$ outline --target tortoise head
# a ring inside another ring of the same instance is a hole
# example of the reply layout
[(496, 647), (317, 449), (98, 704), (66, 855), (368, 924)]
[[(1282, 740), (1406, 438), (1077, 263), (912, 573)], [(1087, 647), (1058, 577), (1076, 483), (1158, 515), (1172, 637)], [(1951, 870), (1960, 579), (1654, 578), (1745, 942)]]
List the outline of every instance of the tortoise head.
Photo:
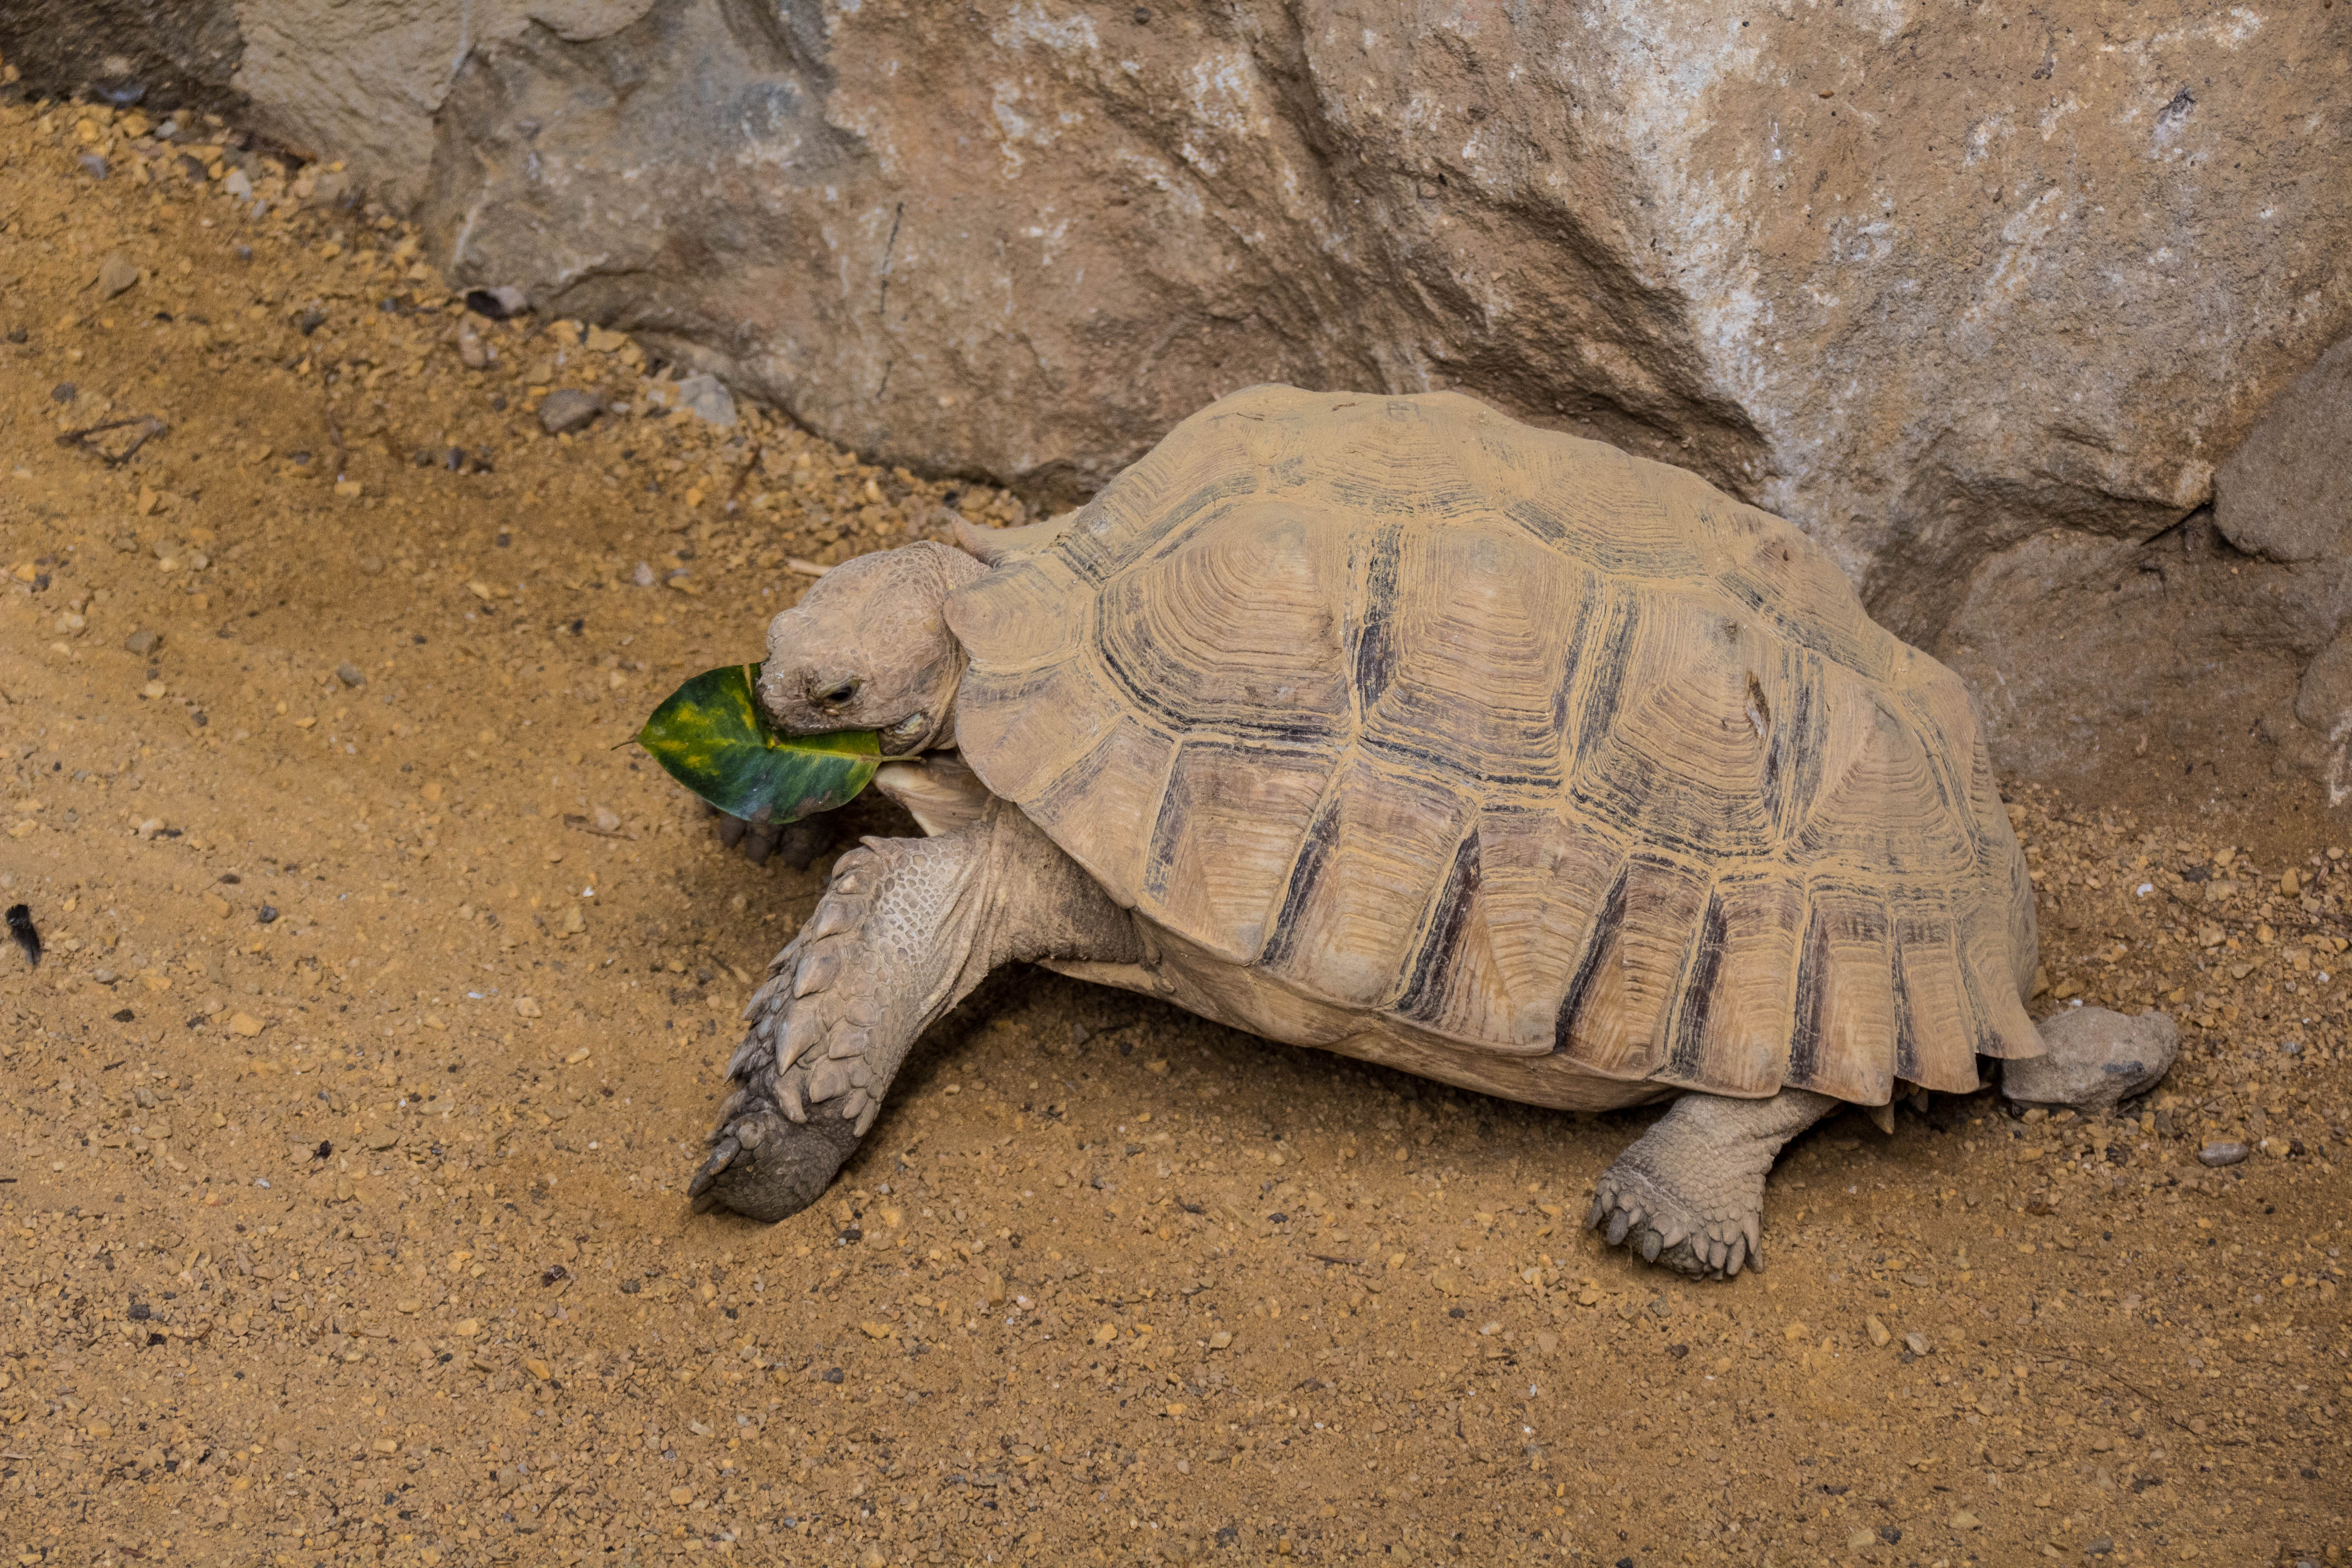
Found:
[(786, 733), (805, 734), (859, 729), (877, 731), (885, 753), (903, 755), (952, 742), (952, 704), (965, 659), (943, 617), (947, 596), (987, 570), (977, 560), (947, 546), (928, 541), (858, 557), (834, 568), (809, 588), (798, 605), (773, 617), (757, 696), (772, 721)]

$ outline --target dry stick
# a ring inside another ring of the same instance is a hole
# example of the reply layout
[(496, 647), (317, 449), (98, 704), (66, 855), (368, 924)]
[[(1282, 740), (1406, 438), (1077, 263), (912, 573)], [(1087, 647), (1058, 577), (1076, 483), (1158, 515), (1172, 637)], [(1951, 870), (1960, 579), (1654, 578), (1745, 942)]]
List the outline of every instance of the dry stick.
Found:
[(755, 443), (750, 454), (737, 468), (722, 500), (721, 511), (731, 509), (748, 476), (754, 467), (758, 466), (764, 455), (763, 447)]
[[(149, 440), (167, 432), (168, 427), (159, 416), (148, 415), (106, 422), (79, 430), (62, 433), (56, 437), (58, 445), (85, 451), (97, 457), (109, 467), (121, 467)], [(89, 438), (99, 434), (132, 426), (143, 426), (140, 434), (121, 455), (110, 455), (95, 446)]]
[(2148, 1408), (2182, 1432), (2195, 1435), (2186, 1423), (2180, 1421), (2164, 1410), (2156, 1396), (2097, 1365), (2060, 1352), (2030, 1352), (2043, 1362), (2061, 1362), (2088, 1370), (2107, 1379), (2144, 1401)]

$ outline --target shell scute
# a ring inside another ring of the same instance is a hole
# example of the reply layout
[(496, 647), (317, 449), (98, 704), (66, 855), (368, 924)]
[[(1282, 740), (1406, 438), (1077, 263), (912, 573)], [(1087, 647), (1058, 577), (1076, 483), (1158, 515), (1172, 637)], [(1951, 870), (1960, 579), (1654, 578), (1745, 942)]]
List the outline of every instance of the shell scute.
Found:
[[(1181, 739), (1150, 829), (1139, 880), (1129, 902), (1228, 963), (1253, 963), (1265, 943), (1266, 927), (1331, 772), (1331, 759), (1318, 751), (1244, 744), (1213, 739)], [(1073, 803), (1091, 812), (1091, 799)]]
[(1895, 1037), (1893, 973), (1885, 899), (1876, 888), (1824, 880), (1813, 886), (1796, 981), (1793, 1029), (1784, 1082), (1862, 1104), (1884, 1104), (1892, 1097)]
[(1791, 1047), (1790, 1021), (1805, 906), (1802, 888), (1770, 862), (1730, 866), (1719, 873), (1703, 914), (1671, 1030), (1669, 1057), (1658, 1077), (1695, 1088), (1719, 1086), (1716, 1092), (1759, 1095), (1774, 1092), (1783, 1081)]
[(1643, 848), (1625, 858), (1604, 897), (1588, 945), (1556, 1016), (1555, 1049), (1601, 1076), (1623, 1079), (1647, 1078), (1664, 1065), (1667, 1053), (1667, 1019), (1696, 939), (1707, 889), (1706, 872), (1685, 862)]
[(1355, 727), (1353, 696), (1340, 642), (1347, 540), (1321, 516), (1291, 514), (1278, 504), (1206, 516), (1171, 547), (1127, 566), (1102, 586), (1095, 652), (1128, 701), (1173, 731), (1202, 731), (1307, 744), (1343, 742)]
[(1429, 876), (1431, 864), (1450, 862), (1475, 818), (1477, 803), (1451, 780), (1387, 766), (1360, 749), (1343, 758), (1300, 844), (1260, 961), (1269, 973), (1332, 1000), (1367, 1008), (1380, 1008), (1408, 986), (1415, 950), (1434, 902), (1444, 899), (1444, 879)]

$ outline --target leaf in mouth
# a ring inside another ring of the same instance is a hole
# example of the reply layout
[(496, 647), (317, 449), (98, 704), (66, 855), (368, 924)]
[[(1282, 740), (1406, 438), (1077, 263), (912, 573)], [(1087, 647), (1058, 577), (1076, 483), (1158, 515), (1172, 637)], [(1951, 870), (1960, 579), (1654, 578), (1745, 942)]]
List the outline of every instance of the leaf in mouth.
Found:
[(854, 730), (803, 736), (782, 734), (772, 727), (755, 698), (759, 665), (734, 665), (713, 669), (689, 679), (656, 708), (635, 739), (676, 780), (720, 811), (757, 823), (785, 824), (845, 804), (866, 787), (881, 761), (876, 731)]

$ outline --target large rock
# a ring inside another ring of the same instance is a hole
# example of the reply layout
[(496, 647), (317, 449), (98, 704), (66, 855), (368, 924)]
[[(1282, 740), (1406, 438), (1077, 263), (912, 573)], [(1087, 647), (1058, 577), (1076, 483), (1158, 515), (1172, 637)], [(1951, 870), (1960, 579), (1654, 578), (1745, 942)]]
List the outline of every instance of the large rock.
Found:
[(2352, 556), (2286, 564), (2237, 551), (2203, 509), (2146, 542), (2052, 528), (1992, 554), (1971, 574), (1932, 651), (1961, 675), (1976, 696), (1991, 749), (2003, 769), (2042, 779), (2095, 775), (2111, 799), (2122, 780), (2144, 778), (2147, 793), (2205, 799), (2221, 787), (2231, 795), (2266, 772), (2315, 776), (2325, 764), (2320, 747), (2294, 717), (2299, 674), (2352, 614)]
[[(390, 205), (420, 215), (444, 266), (462, 283), (516, 283), (542, 309), (584, 313), (663, 340), (678, 357), (892, 461), (990, 474), (1055, 500), (1096, 487), (1202, 403), (1256, 380), (1397, 391), (1450, 387), (1696, 469), (1801, 523), (1839, 559), (1898, 632), (1937, 649), (1972, 647), (1979, 691), (2064, 685), (2060, 619), (1987, 596), (2066, 563), (2084, 582), (2209, 500), (2217, 468), (2272, 397), (2352, 326), (2352, 76), (2339, 71), (2345, 11), (2226, 0), (2085, 0), (2057, 12), (2010, 3), (1727, 8), (1709, 0), (1429, 7), (1403, 0), (1244, 0), (1213, 8), (987, 0), (977, 7), (794, 0), (186, 0), (172, 8), (94, 0), (134, 33), (151, 9), (207, 37), (232, 86), (279, 142), (347, 161)], [(1995, 728), (2001, 762), (2042, 772), (2078, 750), (2061, 701)], [(2256, 710), (2284, 701), (2330, 608), (2266, 665)], [(2127, 660), (2090, 710), (2128, 709), (2152, 689)], [(17, 58), (16, 16), (57, 16), (68, 0), (0, 11), (0, 49)], [(2278, 578), (2279, 593), (2333, 593), (2331, 574)]]

